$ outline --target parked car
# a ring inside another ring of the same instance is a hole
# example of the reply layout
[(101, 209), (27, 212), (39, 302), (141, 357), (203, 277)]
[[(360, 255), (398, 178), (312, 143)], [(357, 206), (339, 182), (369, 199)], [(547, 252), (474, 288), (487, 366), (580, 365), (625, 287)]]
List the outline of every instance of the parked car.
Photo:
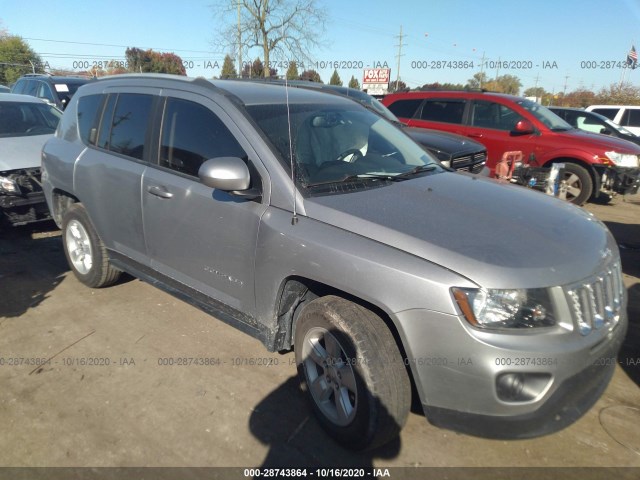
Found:
[(625, 128), (635, 134), (640, 136), (640, 106), (610, 105), (593, 105), (586, 108), (587, 111), (598, 113), (608, 118), (617, 124)]
[(125, 270), (190, 302), (260, 340), (269, 351), (294, 350), (300, 375), (320, 424), (339, 442), (356, 449), (375, 447), (395, 437), (404, 424), (411, 405), (411, 378), (427, 415), (433, 423), (487, 436), (510, 438), (544, 434), (570, 424), (597, 400), (614, 372), (616, 355), (627, 330), (626, 296), (617, 244), (605, 226), (585, 211), (535, 191), (445, 169), (397, 127), (350, 99), (317, 91), (235, 81), (211, 81), (159, 75), (126, 75), (101, 79), (81, 87), (68, 106), (56, 134), (43, 148), (43, 188), (54, 219), (61, 228), (64, 252), (78, 280), (94, 289), (112, 284)]
[(623, 127), (615, 123), (608, 118), (595, 112), (590, 112), (579, 108), (559, 107), (549, 107), (550, 110), (575, 128), (593, 133), (609, 135), (629, 141), (640, 146), (640, 137)]
[(45, 74), (27, 74), (17, 80), (11, 89), (11, 93), (30, 95), (41, 99), (50, 104), (55, 106), (61, 110), (64, 110), (70, 99), (79, 87), (92, 80), (91, 78), (81, 77), (68, 77)]
[(487, 147), (488, 155), (487, 165), (495, 175), (495, 166), (506, 152), (521, 151), (526, 162), (533, 167), (549, 167), (554, 163), (565, 163), (563, 180), (566, 184), (567, 201), (580, 205), (599, 193), (632, 193), (637, 190), (640, 183), (640, 146), (620, 139), (603, 136), (598, 137), (576, 129), (541, 105), (523, 98), (509, 95), (476, 91), (418, 91), (387, 95), (382, 102), (406, 124), (417, 127), (434, 128), (471, 137), (481, 142)]
[[(386, 107), (375, 98), (363, 91), (347, 87), (300, 80), (286, 81), (287, 86), (320, 90), (348, 97), (370, 109), (392, 122), (404, 128), (405, 133), (431, 153), (445, 166), (461, 172), (468, 172), (488, 176), (489, 171), (485, 167), (487, 155), (486, 148), (480, 143), (463, 136), (430, 129), (412, 128), (405, 125)], [(270, 79), (269, 82), (285, 86), (284, 80)], [(257, 80), (252, 81), (264, 82), (264, 80)]]
[(60, 111), (33, 97), (0, 92), (0, 224), (21, 225), (50, 218), (40, 183), (40, 156), (43, 145), (52, 135), (56, 128), (61, 115)]
[(0, 85), (0, 93), (10, 93), (10, 88), (4, 85)]

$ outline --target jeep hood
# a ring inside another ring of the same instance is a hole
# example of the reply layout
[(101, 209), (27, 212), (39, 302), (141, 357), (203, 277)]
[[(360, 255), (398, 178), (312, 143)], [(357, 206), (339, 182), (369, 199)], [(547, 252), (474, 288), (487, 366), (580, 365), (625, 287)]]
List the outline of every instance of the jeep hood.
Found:
[(487, 288), (527, 288), (563, 285), (577, 281), (601, 271), (612, 256), (617, 256), (617, 246), (605, 226), (589, 213), (577, 207), (536, 191), (470, 175), (446, 172), (408, 180), (356, 192), (306, 198), (304, 204), (306, 215), (311, 218), (363, 236), (449, 269)]
[(41, 153), (43, 145), (48, 139), (52, 137), (52, 133), (45, 135), (30, 135), (4, 138), (0, 138), (0, 172), (28, 168), (39, 168), (41, 164)]

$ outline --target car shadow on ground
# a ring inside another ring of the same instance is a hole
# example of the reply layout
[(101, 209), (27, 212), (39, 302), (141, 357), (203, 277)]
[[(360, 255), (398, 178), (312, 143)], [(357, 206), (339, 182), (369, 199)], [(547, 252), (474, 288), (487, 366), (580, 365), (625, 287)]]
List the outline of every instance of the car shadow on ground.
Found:
[(65, 278), (65, 273), (69, 270), (62, 248), (60, 234), (53, 222), (46, 222), (30, 226), (3, 228), (0, 234), (0, 289), (3, 293), (0, 297), (0, 319), (19, 317), (31, 308), (35, 308), (48, 297), (50, 292), (58, 286)]
[[(627, 289), (628, 295), (628, 308), (629, 328), (618, 357), (619, 364), (632, 381), (633, 380), (640, 387), (640, 280), (637, 281)], [(636, 279), (640, 279), (640, 225), (606, 221), (605, 223), (615, 238), (619, 246), (623, 273)]]

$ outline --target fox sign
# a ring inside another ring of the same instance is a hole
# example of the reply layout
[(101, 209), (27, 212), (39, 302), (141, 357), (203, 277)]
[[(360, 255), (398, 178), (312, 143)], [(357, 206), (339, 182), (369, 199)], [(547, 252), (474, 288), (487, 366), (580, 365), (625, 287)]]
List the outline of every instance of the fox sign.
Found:
[(363, 85), (372, 84), (388, 84), (390, 79), (390, 68), (370, 68), (368, 69), (364, 69)]

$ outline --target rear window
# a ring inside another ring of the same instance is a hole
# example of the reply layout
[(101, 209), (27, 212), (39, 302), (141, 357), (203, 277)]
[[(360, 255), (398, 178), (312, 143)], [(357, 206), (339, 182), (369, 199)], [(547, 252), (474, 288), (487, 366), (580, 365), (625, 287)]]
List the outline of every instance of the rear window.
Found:
[(79, 134), (83, 143), (88, 144), (95, 144), (96, 140), (97, 124), (97, 113), (104, 97), (104, 95), (98, 94), (85, 96), (79, 99), (77, 110)]
[(420, 119), (430, 121), (460, 124), (462, 124), (465, 105), (465, 101), (455, 100), (445, 100), (436, 99), (432, 100), (427, 100), (424, 104), (420, 115)]
[(101, 123), (98, 143), (99, 147), (124, 155), (141, 160), (144, 156), (145, 141), (153, 103), (153, 96), (142, 94), (119, 94), (110, 96)]
[(620, 124), (624, 126), (636, 127), (640, 127), (640, 109), (633, 109), (627, 108)]
[(390, 111), (398, 117), (403, 118), (413, 118), (417, 110), (421, 104), (423, 100), (421, 99), (406, 99), (404, 100), (399, 100), (387, 106)]
[(615, 116), (619, 112), (619, 108), (597, 108), (592, 110), (592, 111), (600, 114), (610, 119), (610, 120), (614, 120)]

